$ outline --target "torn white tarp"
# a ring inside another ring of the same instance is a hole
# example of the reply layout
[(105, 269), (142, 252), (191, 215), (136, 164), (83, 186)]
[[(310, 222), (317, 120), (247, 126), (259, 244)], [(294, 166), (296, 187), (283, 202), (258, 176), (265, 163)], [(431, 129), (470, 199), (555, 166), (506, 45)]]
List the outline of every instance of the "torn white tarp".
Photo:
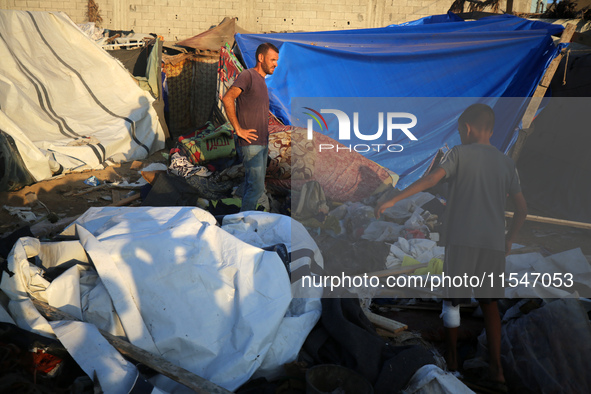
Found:
[(50, 324), (58, 339), (88, 376), (97, 378), (103, 393), (124, 394), (130, 393), (139, 374), (135, 366), (124, 358), (100, 333), (94, 325), (87, 323), (75, 321), (57, 321)]
[(470, 394), (475, 392), (471, 390), (455, 376), (450, 372), (443, 371), (441, 368), (433, 364), (427, 364), (416, 371), (410, 380), (407, 387), (401, 392), (405, 394)]
[(540, 298), (545, 299), (562, 298), (572, 296), (575, 289), (579, 292), (577, 296), (588, 297), (591, 293), (591, 265), (580, 248), (570, 250), (544, 257), (538, 253), (510, 254), (506, 260), (507, 284), (505, 290), (505, 296), (509, 298)]
[(323, 268), (323, 260), (319, 249), (308, 232), (302, 224), (286, 216), (253, 211), (253, 212), (224, 216), (222, 228), (245, 242), (258, 247), (265, 248), (280, 244), (284, 244), (291, 255), (289, 267), (291, 274), (293, 298), (286, 314), (280, 325), (274, 341), (256, 375), (272, 379), (283, 374), (282, 365), (295, 361), (299, 352), (308, 334), (319, 320), (321, 313), (321, 304), (320, 299), (323, 292), (322, 288), (302, 286), (302, 275), (311, 275), (310, 265), (317, 264), (319, 268)]
[[(248, 244), (218, 226), (213, 215), (197, 208), (107, 207), (90, 209), (65, 232), (70, 235), (77, 234), (81, 240), (57, 244), (45, 244), (30, 238), (20, 238), (9, 257), (8, 268), (16, 274), (11, 277), (4, 272), (1, 287), (15, 303), (29, 302), (27, 293), (47, 302), (51, 300), (63, 310), (67, 309), (73, 314), (81, 313), (84, 319), (102, 329), (112, 332), (121, 328), (132, 343), (149, 350), (186, 369), (231, 390), (236, 389), (262, 367), (263, 372), (276, 370), (281, 362), (293, 360), (320, 313), (320, 300), (292, 300), (291, 288), (286, 267), (278, 255)], [(51, 328), (27, 317), (13, 314), (13, 319), (48, 335), (52, 334)], [(65, 272), (50, 280), (55, 264), (47, 262), (48, 269), (40, 268), (27, 259), (33, 257), (44, 266), (51, 256), (60, 260)], [(282, 230), (292, 219), (272, 220), (279, 215), (262, 214), (255, 219), (267, 223), (269, 230), (275, 222)], [(260, 232), (267, 235), (264, 244), (284, 243), (291, 250), (289, 232), (282, 231), (276, 242), (272, 242), (273, 232)], [(61, 275), (66, 275), (70, 281), (79, 276), (79, 300), (75, 299), (75, 286), (66, 287)], [(312, 242), (296, 246), (317, 251), (317, 246)], [(69, 250), (58, 253), (56, 245)]]
[(106, 161), (119, 162), (143, 158), (164, 146), (164, 135), (152, 105), (153, 97), (139, 87), (123, 66), (94, 43), (64, 13), (0, 10), (0, 112), (0, 129), (12, 137), (27, 169), (37, 181), (49, 178), (60, 166), (68, 170), (79, 170), (87, 168), (97, 168)]

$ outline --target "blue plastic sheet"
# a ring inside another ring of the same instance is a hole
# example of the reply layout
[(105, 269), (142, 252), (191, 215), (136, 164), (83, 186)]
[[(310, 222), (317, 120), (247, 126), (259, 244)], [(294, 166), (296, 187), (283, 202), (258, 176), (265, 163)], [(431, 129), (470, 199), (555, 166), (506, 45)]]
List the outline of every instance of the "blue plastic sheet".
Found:
[[(484, 97), (523, 97), (521, 104), (502, 112), (503, 116), (511, 118), (512, 123), (495, 132), (494, 145), (505, 153), (514, 142), (515, 129), (524, 110), (527, 98), (531, 96), (550, 61), (556, 56), (559, 50), (553, 43), (551, 36), (562, 31), (563, 26), (528, 20), (508, 15), (489, 17), (474, 21), (458, 21), (446, 14), (413, 23), (373, 29), (296, 33), (236, 35), (236, 41), (247, 67), (255, 66), (255, 52), (258, 45), (270, 41), (280, 49), (279, 62), (274, 74), (267, 78), (272, 112), (287, 124), (292, 124), (291, 103), (295, 97), (473, 97), (475, 102)], [(422, 137), (422, 144), (434, 144), (420, 147), (421, 155), (410, 160), (403, 155), (393, 157), (367, 152), (366, 156), (401, 175), (399, 186), (406, 186), (421, 176), (437, 150), (447, 143), (451, 147), (460, 142), (455, 133), (457, 114), (441, 114), (441, 118), (430, 120), (435, 127)], [(328, 129), (325, 133), (336, 140), (336, 129)]]

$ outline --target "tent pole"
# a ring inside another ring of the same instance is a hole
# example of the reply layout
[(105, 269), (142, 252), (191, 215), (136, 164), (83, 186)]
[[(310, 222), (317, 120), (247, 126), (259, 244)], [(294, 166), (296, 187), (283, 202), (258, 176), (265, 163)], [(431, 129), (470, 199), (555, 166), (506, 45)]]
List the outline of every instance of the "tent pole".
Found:
[(513, 6), (514, 0), (507, 0), (506, 7), (506, 13), (509, 14), (513, 14)]
[[(572, 221), (545, 217), (533, 215), (527, 215), (526, 220), (538, 222), (571, 227), (576, 228), (587, 229), (591, 229), (591, 223)], [(514, 212), (505, 212), (505, 217), (510, 218), (514, 216)]]
[[(555, 73), (564, 55), (564, 50), (559, 55), (554, 58), (546, 70), (530, 101), (522, 119), (522, 128), (519, 132), (518, 137), (513, 149), (511, 156), (516, 163), (527, 138), (534, 130), (532, 123), (537, 111)], [(559, 43), (566, 43), (570, 42), (575, 32), (576, 26), (573, 24), (568, 24), (563, 32)]]

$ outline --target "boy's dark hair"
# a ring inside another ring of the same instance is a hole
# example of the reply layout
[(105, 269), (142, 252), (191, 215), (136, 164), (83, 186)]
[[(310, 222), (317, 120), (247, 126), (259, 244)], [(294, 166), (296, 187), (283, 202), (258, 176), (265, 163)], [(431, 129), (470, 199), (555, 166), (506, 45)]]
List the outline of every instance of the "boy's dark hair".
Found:
[(478, 103), (470, 106), (464, 111), (458, 120), (458, 124), (462, 125), (466, 123), (469, 124), (477, 129), (484, 131), (492, 131), (494, 127), (495, 119), (494, 111), (487, 105)]
[(257, 48), (255, 55), (255, 58), (258, 63), (258, 58), (259, 54), (266, 55), (266, 54), (269, 50), (270, 49), (278, 53), (280, 53), (279, 52), (278, 48), (274, 45), (270, 43), (266, 43), (260, 44)]

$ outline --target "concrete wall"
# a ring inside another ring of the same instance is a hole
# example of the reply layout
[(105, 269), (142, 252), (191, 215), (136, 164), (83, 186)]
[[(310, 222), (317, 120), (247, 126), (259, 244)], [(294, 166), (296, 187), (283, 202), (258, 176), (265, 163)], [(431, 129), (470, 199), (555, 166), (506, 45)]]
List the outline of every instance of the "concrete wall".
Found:
[[(225, 0), (95, 0), (103, 20), (102, 27), (113, 29), (132, 30), (144, 33), (156, 33), (171, 41), (181, 40), (195, 35), (217, 24), (226, 16), (237, 17), (239, 26), (256, 33), (277, 31), (312, 30), (325, 30), (381, 27), (404, 22), (435, 14), (446, 13), (454, 0)], [(87, 22), (87, 0), (0, 0), (0, 8), (39, 11), (62, 11), (68, 14), (75, 23)], [(518, 11), (522, 1), (528, 10), (532, 0), (514, 0), (514, 11)], [(505, 9), (506, 0), (501, 0), (501, 9)]]

